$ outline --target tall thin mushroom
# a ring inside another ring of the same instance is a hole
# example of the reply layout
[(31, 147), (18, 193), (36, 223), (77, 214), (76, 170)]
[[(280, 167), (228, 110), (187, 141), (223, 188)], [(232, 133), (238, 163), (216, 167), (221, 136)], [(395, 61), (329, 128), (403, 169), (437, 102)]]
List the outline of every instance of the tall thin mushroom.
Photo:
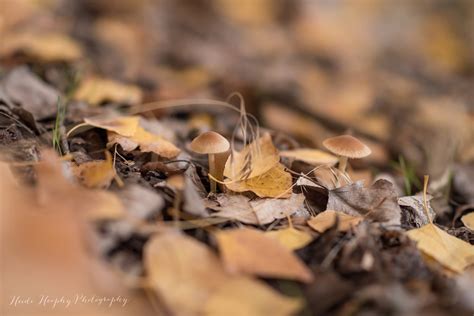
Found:
[(222, 153), (227, 152), (230, 147), (228, 140), (221, 135), (217, 133), (212, 131), (208, 131), (201, 134), (194, 139), (190, 144), (190, 148), (193, 152), (201, 154), (208, 154), (209, 166), (209, 174), (211, 175), (210, 180), (210, 192), (215, 193), (216, 191), (216, 184), (212, 177), (222, 181), (222, 172), (216, 169), (216, 155)]

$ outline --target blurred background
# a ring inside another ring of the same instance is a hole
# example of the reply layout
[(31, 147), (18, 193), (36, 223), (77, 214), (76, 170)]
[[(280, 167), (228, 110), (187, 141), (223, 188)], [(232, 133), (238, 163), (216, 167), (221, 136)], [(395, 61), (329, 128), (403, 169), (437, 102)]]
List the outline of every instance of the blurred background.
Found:
[[(393, 163), (400, 163), (400, 157), (411, 166), (418, 177), (428, 173), (431, 177), (432, 192), (447, 186), (450, 174), (474, 174), (474, 0), (400, 0), (396, 1), (368, 0), (347, 1), (337, 0), (6, 0), (0, 0), (0, 77), (20, 65), (26, 65), (49, 84), (66, 95), (71, 72), (83, 77), (94, 75), (137, 86), (144, 96), (137, 103), (168, 100), (206, 98), (224, 100), (233, 92), (240, 92), (244, 97), (247, 110), (258, 118), (262, 126), (287, 134), (307, 147), (320, 147), (323, 140), (332, 135), (350, 132), (360, 136), (373, 149), (373, 154), (359, 169), (393, 170)], [(39, 231), (36, 220), (27, 222), (31, 234), (27, 236), (10, 229), (5, 238), (17, 240), (29, 250), (31, 238), (60, 241), (64, 235), (45, 236), (54, 221), (51, 217)], [(11, 266), (38, 259), (38, 254), (20, 253)], [(68, 275), (76, 275), (75, 283), (85, 273), (80, 270), (62, 271), (65, 281)], [(69, 219), (65, 219), (70, 238), (79, 244)], [(64, 255), (62, 242), (48, 245)], [(76, 262), (77, 251), (68, 250), (71, 262)], [(20, 277), (12, 273), (10, 280), (13, 285)], [(58, 266), (52, 266), (52, 275), (57, 274)], [(18, 199), (24, 198), (23, 193), (15, 192)], [(51, 262), (46, 258), (41, 264), (48, 266)], [(21, 284), (28, 284), (28, 278), (21, 278)], [(26, 224), (19, 219), (17, 227)], [(60, 285), (58, 293), (62, 293), (64, 285)], [(38, 286), (32, 293), (43, 290)], [(6, 182), (3, 193), (8, 192)]]

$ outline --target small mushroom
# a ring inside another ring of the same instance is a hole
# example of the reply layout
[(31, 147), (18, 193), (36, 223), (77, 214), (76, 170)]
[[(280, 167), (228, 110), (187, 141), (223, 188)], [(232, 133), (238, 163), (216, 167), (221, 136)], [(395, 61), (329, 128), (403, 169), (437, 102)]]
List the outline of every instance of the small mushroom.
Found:
[[(222, 172), (219, 172), (216, 168), (216, 155), (222, 153), (227, 152), (230, 147), (228, 140), (221, 135), (217, 133), (212, 131), (208, 131), (201, 134), (194, 139), (190, 144), (190, 148), (193, 152), (201, 154), (208, 154), (209, 166), (209, 174), (213, 177), (219, 180), (222, 180)], [(216, 182), (210, 177), (210, 182), (211, 192), (214, 193), (216, 192)]]
[(327, 148), (331, 152), (339, 157), (339, 171), (345, 172), (347, 164), (348, 158), (354, 159), (355, 158), (362, 158), (367, 156), (371, 154), (371, 149), (366, 145), (356, 138), (350, 135), (342, 135), (340, 136), (332, 137), (327, 139), (323, 141), (323, 146)]

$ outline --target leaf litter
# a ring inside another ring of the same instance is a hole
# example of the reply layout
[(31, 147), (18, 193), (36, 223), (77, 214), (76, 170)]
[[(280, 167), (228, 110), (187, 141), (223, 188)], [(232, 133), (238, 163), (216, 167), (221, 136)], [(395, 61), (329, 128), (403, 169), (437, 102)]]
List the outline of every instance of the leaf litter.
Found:
[[(314, 3), (257, 1), (251, 5), (214, 1), (196, 5), (141, 1), (100, 2), (22, 1), (7, 5), (0, 28), (5, 40), (0, 49), (0, 172), (0, 205), (7, 294), (36, 295), (79, 292), (130, 297), (129, 305), (109, 310), (113, 315), (262, 315), (391, 314), (395, 315), (472, 314), (473, 262), (472, 183), (472, 96), (467, 88), (473, 62), (466, 39), (472, 32), (465, 23), (451, 23), (457, 12), (472, 12), (472, 3), (458, 2), (444, 12), (408, 3), (390, 3), (382, 9), (375, 5), (337, 4), (330, 8)], [(365, 159), (349, 160), (326, 153), (322, 146), (326, 139), (343, 134), (344, 139), (359, 137), (369, 144), (373, 154)], [(193, 139), (214, 130), (230, 143), (230, 150), (214, 156), (196, 155), (189, 149)], [(44, 315), (36, 306), (8, 306), (7, 313)], [(391, 20), (397, 20), (397, 12), (403, 12), (408, 32), (390, 32)], [(406, 44), (402, 55), (390, 44), (418, 42), (416, 48)], [(421, 177), (426, 173), (433, 178), (421, 193)], [(78, 312), (104, 315), (92, 305)], [(354, 48), (347, 43), (347, 35), (361, 44)], [(227, 91), (242, 91), (226, 98)], [(411, 65), (410, 73), (398, 66)]]

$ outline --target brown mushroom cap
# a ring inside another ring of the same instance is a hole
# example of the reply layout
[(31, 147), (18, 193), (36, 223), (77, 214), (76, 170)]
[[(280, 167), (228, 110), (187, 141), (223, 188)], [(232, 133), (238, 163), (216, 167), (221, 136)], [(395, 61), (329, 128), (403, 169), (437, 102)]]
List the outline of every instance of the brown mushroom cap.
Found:
[(225, 152), (229, 150), (230, 146), (228, 140), (219, 134), (213, 131), (209, 131), (203, 133), (195, 138), (190, 145), (190, 149), (194, 152), (201, 154), (215, 154)]
[(362, 158), (367, 156), (371, 154), (371, 149), (366, 145), (356, 138), (350, 135), (342, 135), (340, 136), (332, 137), (327, 139), (323, 141), (323, 146), (333, 153), (340, 156), (351, 158)]

